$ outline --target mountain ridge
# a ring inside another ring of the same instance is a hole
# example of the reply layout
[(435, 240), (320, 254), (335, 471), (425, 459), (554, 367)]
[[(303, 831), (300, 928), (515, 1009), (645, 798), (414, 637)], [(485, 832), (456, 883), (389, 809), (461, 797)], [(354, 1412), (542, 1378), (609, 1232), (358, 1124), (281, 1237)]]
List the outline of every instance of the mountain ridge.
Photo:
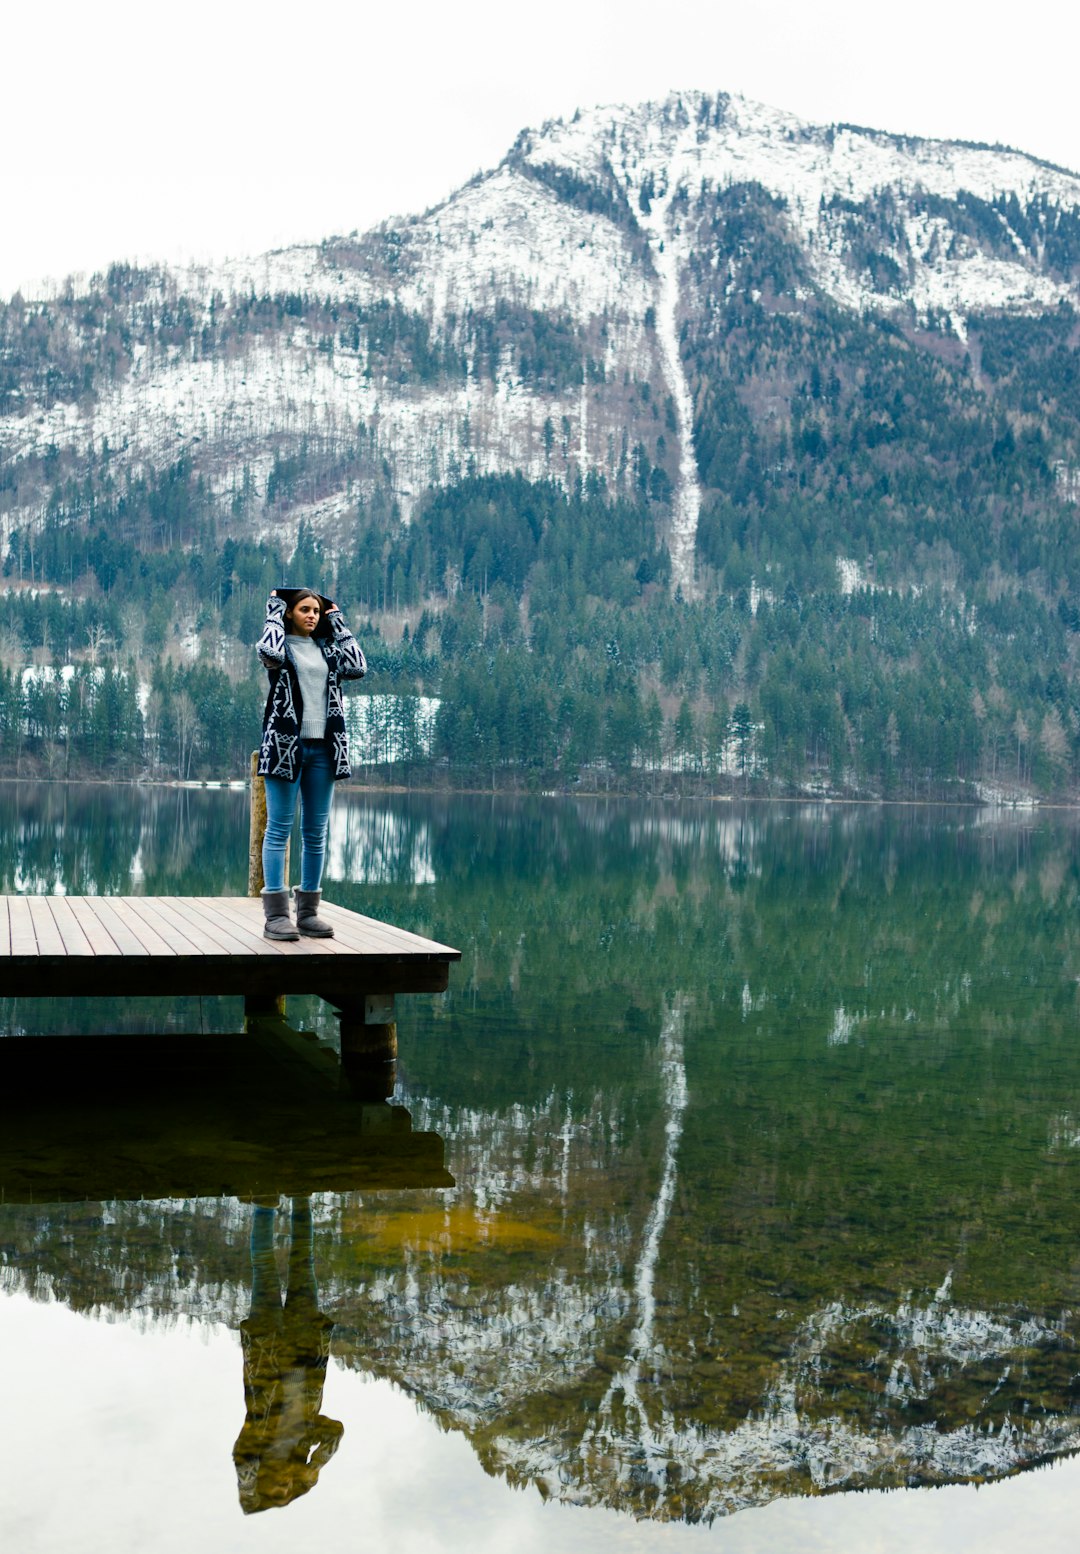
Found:
[[(613, 470), (588, 426), (588, 396), (535, 392), (519, 363), (497, 363), (490, 394), (484, 394), (460, 317), (470, 309), (490, 312), (492, 293), (504, 304), (561, 317), (586, 360), (598, 318), (609, 324), (603, 364), (672, 391), (674, 357), (647, 339), (646, 315), (655, 307), (665, 240), (678, 244), (675, 304), (686, 315), (686, 263), (696, 235), (672, 229), (671, 205), (690, 176), (755, 183), (785, 202), (799, 229), (811, 281), (841, 305), (887, 313), (909, 306), (920, 319), (939, 310), (962, 338), (970, 308), (1045, 309), (1077, 295), (1075, 286), (1041, 273), (1002, 215), (1002, 237), (1015, 254), (990, 256), (975, 242), (953, 260), (908, 254), (912, 283), (905, 284), (897, 257), (917, 226), (928, 251), (944, 230), (942, 215), (900, 213), (892, 252), (876, 250), (879, 283), (853, 270), (849, 242), (825, 206), (845, 184), (853, 200), (880, 198), (907, 165), (937, 198), (957, 195), (963, 171), (979, 200), (1009, 185), (1002, 171), (1021, 172), (1029, 195), (1053, 195), (1080, 210), (1080, 179), (1045, 169), (1028, 156), (840, 126), (818, 126), (738, 97), (683, 93), (658, 104), (592, 110), (521, 133), (504, 160), (423, 214), (355, 237), (296, 247), (221, 266), (159, 271), (165, 293), (175, 289), (204, 331), (217, 295), (318, 296), (326, 308), (389, 304), (426, 321), (433, 335), (462, 345), (462, 385), (413, 396), (409, 415), (386, 380), (378, 393), (356, 382), (355, 360), (338, 348), (331, 364), (310, 361), (323, 339), (301, 338), (246, 373), (179, 373), (176, 358), (147, 373), (148, 342), (131, 354), (128, 393), (98, 394), (98, 405), (81, 414), (46, 406), (37, 432), (10, 409), (0, 420), (0, 448), (17, 459), (49, 446), (129, 438), (151, 463), (162, 464), (189, 438), (235, 443), (233, 457), (244, 456), (233, 410), (251, 419), (274, 397), (277, 413), (256, 432), (264, 439), (289, 439), (291, 407), (302, 404), (308, 419), (386, 420), (383, 452), (400, 476), (395, 494), (406, 513), (426, 484), (452, 478), (452, 458), (464, 469), (471, 451), (455, 426), (477, 402), (492, 423), (473, 454), (479, 471), (522, 470), (537, 479), (553, 473), (539, 446), (546, 419), (576, 421), (577, 469)], [(589, 193), (544, 185), (551, 168), (589, 180), (609, 196), (606, 209), (582, 210)], [(649, 215), (658, 178), (664, 186), (659, 223)], [(140, 440), (139, 421), (159, 426), (159, 436)], [(573, 478), (566, 459), (556, 478)], [(678, 480), (678, 456), (668, 470)]]

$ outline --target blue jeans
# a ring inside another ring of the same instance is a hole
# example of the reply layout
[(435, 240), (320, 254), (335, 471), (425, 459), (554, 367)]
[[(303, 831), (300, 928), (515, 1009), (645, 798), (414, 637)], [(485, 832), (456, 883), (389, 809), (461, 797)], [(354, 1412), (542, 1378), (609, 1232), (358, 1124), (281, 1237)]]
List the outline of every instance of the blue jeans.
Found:
[(301, 744), (301, 770), (297, 781), (291, 783), (282, 778), (269, 777), (265, 779), (267, 822), (262, 851), (264, 886), (267, 891), (285, 890), (285, 851), (292, 829), (298, 796), (301, 810), (301, 890), (316, 891), (320, 889), (324, 861), (328, 823), (334, 788), (333, 768), (329, 751), (323, 740), (303, 740)]

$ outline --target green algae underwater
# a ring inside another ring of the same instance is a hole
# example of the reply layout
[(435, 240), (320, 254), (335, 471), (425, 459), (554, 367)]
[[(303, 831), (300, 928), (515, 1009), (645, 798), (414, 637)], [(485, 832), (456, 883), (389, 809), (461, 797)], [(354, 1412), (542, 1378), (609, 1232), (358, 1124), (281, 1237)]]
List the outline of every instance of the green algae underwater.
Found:
[[(342, 1122), (331, 1076), (273, 1099), (273, 1055), (264, 1053), (250, 1100), (311, 1148), (312, 1262), (333, 1365), (392, 1381), (444, 1430), (461, 1434), (488, 1473), (554, 1500), (660, 1522), (706, 1522), (786, 1496), (990, 1480), (1057, 1459), (1080, 1448), (1080, 1084), (1077, 823), (1072, 816), (919, 808), (616, 803), (343, 793), (333, 814), (327, 894), (343, 904), (457, 945), (464, 953), (445, 996), (399, 1000), (399, 1093), (413, 1133), (441, 1138), (453, 1184), (325, 1189)], [(239, 1330), (252, 1301), (251, 1207), (234, 1196), (132, 1195), (111, 1201), (0, 1204), (1, 1286), (102, 1318), (167, 1324), (180, 1317)], [(203, 892), (215, 858), (234, 859), (217, 888), (242, 892), (247, 820), (244, 794), (34, 788), (5, 794), (4, 890)], [(7, 1034), (123, 1027), (146, 1035), (239, 1024), (236, 1007), (75, 1009), (58, 1000), (0, 1007)], [(226, 1083), (224, 1047), (219, 1090), (236, 1094), (233, 1120), (199, 1116), (198, 1086), (176, 1086), (173, 1132), (205, 1155), (245, 1111), (244, 1052)], [(127, 1057), (131, 1109), (168, 1102), (150, 1059)], [(296, 1000), (289, 1018), (329, 1039), (333, 1022), (315, 1001)], [(128, 1105), (112, 1072), (108, 1102), (114, 1135)], [(275, 1220), (279, 1261), (290, 1244), (285, 1210)], [(48, 1096), (35, 1111), (48, 1154)], [(90, 1084), (78, 1105), (106, 1107)]]

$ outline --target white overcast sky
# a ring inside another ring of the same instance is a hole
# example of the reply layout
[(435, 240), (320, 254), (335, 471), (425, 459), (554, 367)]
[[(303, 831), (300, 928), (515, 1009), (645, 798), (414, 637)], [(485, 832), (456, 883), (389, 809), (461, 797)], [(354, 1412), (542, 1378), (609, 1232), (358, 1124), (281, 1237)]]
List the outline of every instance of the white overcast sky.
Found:
[(387, 216), (422, 210), (504, 155), (519, 130), (594, 104), (642, 101), (684, 88), (743, 93), (818, 122), (848, 121), (899, 132), (1006, 143), (1080, 171), (1080, 113), (1076, 110), (1080, 9), (1075, 0), (1003, 4), (926, 0), (891, 5), (835, 0), (497, 0), (176, 0), (172, 5), (136, 0), (60, 0), (54, 5), (6, 7), (0, 34), (0, 295), (126, 258), (177, 260), (233, 257), (367, 227)]

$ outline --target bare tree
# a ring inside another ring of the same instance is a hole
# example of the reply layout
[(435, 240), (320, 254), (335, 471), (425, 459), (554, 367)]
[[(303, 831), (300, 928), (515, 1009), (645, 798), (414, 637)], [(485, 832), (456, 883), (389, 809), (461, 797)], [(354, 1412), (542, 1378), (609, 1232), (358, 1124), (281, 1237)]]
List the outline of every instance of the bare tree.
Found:
[(198, 741), (199, 716), (193, 700), (187, 692), (180, 692), (175, 699), (174, 708), (177, 735), (178, 775), (181, 780), (189, 779), (193, 757)]
[(115, 641), (102, 622), (94, 622), (87, 629), (88, 652), (92, 666), (97, 667), (100, 656), (115, 648)]
[(9, 625), (0, 630), (0, 663), (6, 670), (19, 671), (25, 666), (27, 657), (25, 639), (22, 634)]
[(146, 613), (144, 607), (132, 603), (125, 605), (121, 613), (121, 621), (124, 640), (131, 654), (137, 659), (142, 657), (144, 647), (146, 624)]

